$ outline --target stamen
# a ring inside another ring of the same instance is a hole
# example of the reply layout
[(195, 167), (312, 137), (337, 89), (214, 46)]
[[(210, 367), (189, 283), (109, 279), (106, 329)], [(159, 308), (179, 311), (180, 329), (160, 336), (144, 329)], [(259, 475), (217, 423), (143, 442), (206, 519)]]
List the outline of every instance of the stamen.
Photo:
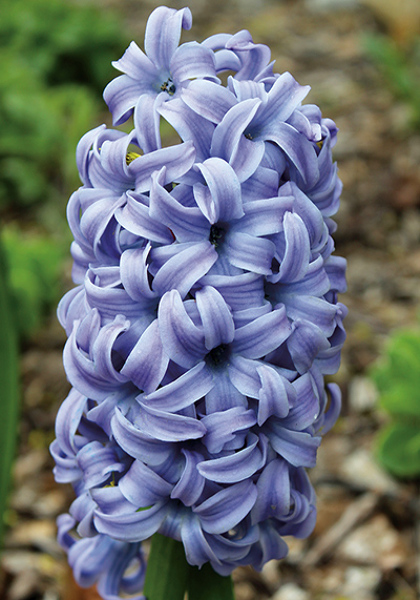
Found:
[(223, 228), (218, 225), (213, 224), (210, 229), (209, 240), (213, 246), (214, 245), (216, 248), (222, 243), (225, 232)]
[(171, 78), (167, 78), (169, 79), (163, 83), (160, 88), (162, 91), (166, 92), (171, 96), (175, 95), (176, 89), (176, 88)]
[(141, 156), (141, 155), (135, 152), (133, 152), (131, 151), (127, 153), (126, 158), (126, 164), (129, 165), (130, 165), (132, 161)]
[(217, 367), (226, 362), (227, 358), (228, 358), (230, 353), (230, 349), (228, 344), (222, 344), (214, 348), (207, 354), (206, 359), (206, 363), (210, 366)]

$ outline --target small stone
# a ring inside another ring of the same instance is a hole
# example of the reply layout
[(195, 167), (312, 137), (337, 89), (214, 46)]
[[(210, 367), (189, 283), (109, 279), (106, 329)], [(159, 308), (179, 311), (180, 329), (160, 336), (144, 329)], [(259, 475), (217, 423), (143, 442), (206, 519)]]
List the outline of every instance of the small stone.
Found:
[(281, 575), (279, 567), (279, 562), (276, 560), (271, 560), (264, 565), (262, 571), (262, 575), (264, 579), (268, 582), (272, 589), (276, 589), (279, 588), (281, 580)]
[(251, 600), (255, 597), (255, 593), (253, 588), (251, 584), (244, 581), (242, 581), (235, 584), (235, 593), (237, 600)]
[(358, 487), (360, 487), (380, 493), (385, 493), (394, 494), (398, 493), (398, 486), (396, 482), (382, 470), (368, 451), (362, 448), (355, 451), (344, 460), (341, 469), (341, 476), (347, 481)]
[(351, 566), (345, 570), (345, 579), (342, 588), (342, 594), (350, 600), (370, 600), (374, 598), (372, 594), (377, 586), (381, 578), (381, 573), (379, 568), (375, 567), (367, 567)]
[(24, 573), (20, 573), (13, 581), (8, 592), (8, 600), (24, 600), (30, 597), (35, 597), (36, 593), (40, 591), (39, 587), (39, 578), (36, 572), (32, 571), (29, 571)]
[(339, 546), (336, 552), (337, 557), (359, 564), (378, 566), (385, 570), (395, 569), (401, 567), (405, 562), (407, 558), (407, 550), (400, 536), (388, 520), (382, 513), (374, 517), (367, 523), (359, 527), (349, 535)]
[(56, 526), (54, 522), (50, 520), (34, 520), (17, 524), (8, 534), (6, 541), (8, 547), (33, 547), (50, 554), (62, 554), (56, 540)]
[(314, 12), (324, 12), (334, 10), (353, 9), (359, 4), (358, 0), (305, 0), (305, 4), (308, 9)]
[(306, 545), (306, 540), (295, 538), (292, 536), (284, 536), (284, 539), (288, 546), (289, 550), (288, 554), (284, 560), (288, 563), (294, 565), (298, 565), (303, 557)]
[(271, 600), (309, 600), (310, 598), (308, 593), (297, 585), (293, 583), (287, 583), (280, 588), (274, 595)]
[(55, 489), (45, 493), (44, 493), (42, 497), (38, 498), (33, 507), (34, 514), (40, 517), (56, 516), (65, 510), (67, 501), (65, 493), (60, 489)]
[(47, 449), (38, 449), (29, 451), (26, 455), (18, 456), (14, 464), (13, 474), (16, 486), (21, 485), (27, 481), (32, 476), (36, 473), (38, 473), (45, 469), (49, 459), (49, 454)]
[(378, 390), (371, 380), (362, 376), (356, 376), (350, 381), (349, 388), (349, 402), (351, 409), (358, 413), (368, 412), (376, 407), (378, 398)]

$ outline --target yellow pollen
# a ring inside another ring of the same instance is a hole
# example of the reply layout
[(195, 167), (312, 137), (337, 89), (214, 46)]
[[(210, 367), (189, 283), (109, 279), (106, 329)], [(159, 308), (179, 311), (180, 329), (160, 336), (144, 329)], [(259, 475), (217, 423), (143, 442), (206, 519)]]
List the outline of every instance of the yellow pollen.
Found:
[(113, 471), (111, 477), (112, 477), (110, 482), (106, 485), (103, 487), (106, 488), (115, 487), (116, 485), (115, 477), (115, 473)]
[(130, 165), (131, 162), (140, 156), (140, 154), (131, 151), (127, 153), (126, 158), (126, 164), (129, 165)]

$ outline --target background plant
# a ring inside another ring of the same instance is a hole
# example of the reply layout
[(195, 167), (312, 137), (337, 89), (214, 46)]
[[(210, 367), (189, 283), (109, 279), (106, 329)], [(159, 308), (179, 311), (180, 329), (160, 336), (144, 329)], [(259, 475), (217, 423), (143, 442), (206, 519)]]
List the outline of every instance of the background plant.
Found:
[(372, 33), (364, 36), (363, 45), (366, 52), (383, 76), (388, 86), (395, 96), (407, 106), (409, 112), (408, 119), (409, 125), (420, 130), (420, 37), (416, 36), (408, 45), (398, 44), (396, 40), (386, 34)]
[(92, 7), (67, 3), (60, 0), (18, 0), (2, 3), (0, 26), (0, 200), (0, 217), (3, 223), (0, 271), (0, 310), (2, 405), (0, 483), (0, 538), (2, 529), (1, 520), (7, 501), (10, 467), (14, 455), (19, 401), (17, 385), (18, 376), (17, 339), (26, 340), (42, 327), (44, 317), (51, 313), (60, 295), (59, 275), (65, 250), (69, 244), (64, 214), (64, 203), (71, 189), (78, 185), (78, 177), (74, 162), (75, 147), (82, 133), (91, 126), (101, 109), (99, 91), (112, 76), (111, 60), (127, 45), (122, 28), (115, 16)]
[(17, 0), (12, 3), (3, 3), (0, 28), (0, 118), (2, 125), (0, 136), (0, 209), (3, 215), (23, 210), (40, 203), (51, 208), (52, 202), (67, 196), (67, 192), (77, 184), (77, 174), (74, 167), (74, 149), (82, 133), (91, 126), (101, 107), (99, 93), (112, 75), (111, 61), (126, 45), (123, 29), (114, 15), (100, 11), (94, 7), (67, 3), (56, 0)]
[(420, 473), (420, 329), (413, 330), (398, 330), (390, 338), (382, 358), (372, 370), (372, 377), (377, 386), (380, 393), (379, 405), (390, 416), (390, 422), (382, 430), (377, 439), (377, 456), (383, 466), (396, 476), (407, 478), (418, 477)]

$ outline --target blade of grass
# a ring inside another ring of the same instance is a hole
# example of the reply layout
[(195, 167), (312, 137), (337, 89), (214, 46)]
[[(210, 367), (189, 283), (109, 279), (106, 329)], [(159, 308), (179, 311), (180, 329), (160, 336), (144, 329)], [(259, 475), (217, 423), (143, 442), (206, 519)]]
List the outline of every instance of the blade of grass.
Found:
[(0, 422), (0, 548), (3, 540), (4, 520), (4, 514), (7, 504), (10, 485), (10, 473), (15, 451), (19, 407), (18, 388), (18, 348), (16, 332), (12, 316), (7, 279), (7, 271), (2, 247), (0, 246), (0, 369), (1, 390), (0, 395), (0, 404), (2, 411)]

